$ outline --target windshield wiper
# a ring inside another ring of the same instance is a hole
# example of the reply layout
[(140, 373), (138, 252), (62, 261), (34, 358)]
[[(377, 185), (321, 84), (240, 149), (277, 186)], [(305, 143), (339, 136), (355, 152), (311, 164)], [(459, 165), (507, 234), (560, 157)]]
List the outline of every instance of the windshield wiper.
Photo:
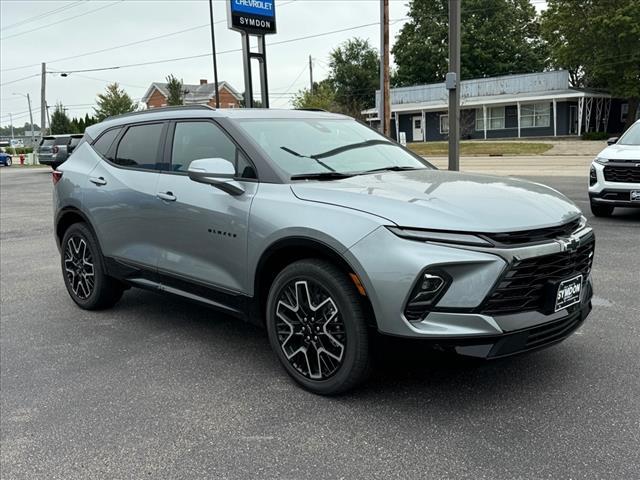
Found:
[(419, 170), (426, 169), (426, 167), (399, 166), (388, 166), (374, 169), (366, 170), (358, 172), (357, 175), (362, 175), (379, 172), (390, 171), (400, 171)]
[(393, 145), (393, 143), (386, 140), (382, 140), (374, 139), (342, 146), (328, 151), (317, 154), (311, 155), (310, 158), (318, 159), (330, 157), (348, 151), (365, 147), (377, 145)]
[(313, 156), (304, 155), (297, 152), (287, 147), (283, 146), (279, 148), (290, 154), (300, 158), (307, 158), (313, 160), (319, 164), (326, 168), (331, 172), (335, 172), (335, 169), (332, 168), (328, 165)]
[(348, 178), (353, 176), (358, 173), (342, 173), (340, 172), (332, 171), (330, 172), (320, 172), (308, 173), (292, 175), (290, 178), (292, 180), (303, 180), (307, 179), (322, 180), (331, 180)]

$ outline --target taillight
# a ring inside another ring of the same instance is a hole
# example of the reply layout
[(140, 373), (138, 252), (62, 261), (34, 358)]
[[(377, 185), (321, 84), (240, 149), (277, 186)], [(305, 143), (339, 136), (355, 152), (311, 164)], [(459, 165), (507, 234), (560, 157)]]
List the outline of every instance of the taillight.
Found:
[(54, 185), (56, 185), (62, 177), (63, 176), (63, 172), (61, 171), (55, 170), (53, 171), (52, 172), (52, 180)]
[(57, 146), (53, 146), (52, 149), (52, 153), (57, 154), (59, 151), (59, 147)]

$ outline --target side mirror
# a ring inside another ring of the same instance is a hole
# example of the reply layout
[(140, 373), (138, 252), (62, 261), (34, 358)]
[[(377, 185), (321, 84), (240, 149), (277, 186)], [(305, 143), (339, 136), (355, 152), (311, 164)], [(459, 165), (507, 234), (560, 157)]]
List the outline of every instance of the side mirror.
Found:
[(241, 184), (234, 180), (235, 174), (235, 168), (233, 164), (227, 160), (222, 158), (205, 158), (192, 161), (189, 166), (188, 171), (189, 178), (196, 182), (210, 185), (226, 192), (232, 195), (241, 195), (245, 191)]
[(619, 137), (612, 137), (608, 139), (607, 142), (608, 145), (612, 145), (618, 142)]

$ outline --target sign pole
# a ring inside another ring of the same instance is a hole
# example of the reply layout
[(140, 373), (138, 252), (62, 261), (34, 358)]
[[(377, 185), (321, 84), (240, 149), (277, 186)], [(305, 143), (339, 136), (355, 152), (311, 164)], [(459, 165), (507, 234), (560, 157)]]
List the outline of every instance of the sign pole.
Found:
[(209, 8), (210, 20), (211, 36), (212, 50), (213, 64), (214, 82), (215, 94), (216, 108), (220, 108), (218, 85), (217, 61), (216, 56), (215, 33), (214, 27), (213, 6), (213, 0), (209, 0)]
[(267, 75), (266, 45), (265, 38), (264, 34), (263, 35), (258, 36), (258, 51), (260, 66), (261, 93), (262, 101), (262, 108), (269, 108), (268, 82)]
[(253, 108), (253, 91), (251, 69), (250, 35), (246, 33), (241, 33), (242, 41), (243, 63), (244, 77), (245, 91), (244, 96), (245, 108)]

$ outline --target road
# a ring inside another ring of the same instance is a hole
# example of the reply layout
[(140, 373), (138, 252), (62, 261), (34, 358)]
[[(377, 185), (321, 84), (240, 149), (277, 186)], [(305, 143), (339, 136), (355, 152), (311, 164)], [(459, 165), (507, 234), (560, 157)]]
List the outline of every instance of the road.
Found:
[[(299, 389), (286, 377), (270, 350), (265, 332), (199, 306), (137, 290), (129, 290), (115, 309), (98, 313), (79, 310), (64, 291), (51, 225), (51, 179), (46, 170), (10, 168), (0, 169), (1, 277), (0, 369), (1, 403), (1, 478), (11, 479), (222, 478), (227, 479), (408, 478), (528, 479), (639, 478), (640, 466), (640, 211), (626, 211), (609, 219), (596, 219), (587, 214), (597, 234), (597, 250), (593, 274), (596, 294), (593, 313), (578, 332), (558, 346), (523, 356), (485, 363), (427, 351), (419, 344), (396, 341), (384, 342), (371, 380), (359, 390), (338, 398), (321, 398)], [(566, 193), (587, 213), (586, 178), (556, 176), (533, 177)]]

